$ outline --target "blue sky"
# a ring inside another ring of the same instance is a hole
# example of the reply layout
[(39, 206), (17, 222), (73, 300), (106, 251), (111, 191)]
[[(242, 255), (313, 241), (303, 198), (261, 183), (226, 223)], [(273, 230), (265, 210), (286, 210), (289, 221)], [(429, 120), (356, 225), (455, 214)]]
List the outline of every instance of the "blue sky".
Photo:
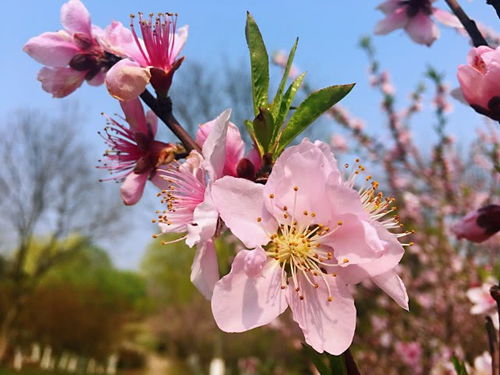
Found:
[[(168, 11), (179, 13), (179, 25), (190, 24), (190, 35), (184, 51), (185, 58), (205, 62), (209, 67), (222, 66), (229, 59), (234, 64), (248, 59), (244, 35), (245, 14), (248, 9), (258, 22), (269, 50), (288, 49), (296, 36), (300, 38), (296, 59), (297, 66), (308, 72), (309, 82), (315, 87), (341, 83), (357, 82), (356, 88), (342, 103), (355, 115), (366, 120), (372, 133), (383, 127), (378, 95), (368, 86), (366, 75), (368, 65), (364, 55), (357, 46), (360, 37), (371, 33), (377, 21), (382, 18), (382, 14), (374, 9), (380, 1), (360, 0), (343, 1), (337, 0), (319, 0), (304, 6), (305, 1), (223, 0), (141, 0), (86, 0), (85, 3), (91, 13), (93, 23), (103, 27), (115, 19), (129, 25), (129, 13)], [(88, 114), (81, 134), (98, 144), (96, 132), (104, 126), (100, 112), (115, 113), (119, 107), (103, 88), (85, 86), (66, 99), (54, 99), (42, 90), (35, 76), (41, 66), (22, 52), (22, 46), (31, 37), (46, 31), (54, 31), (60, 28), (59, 9), (63, 0), (25, 0), (16, 2), (10, 1), (2, 3), (4, 16), (0, 25), (0, 33), (2, 40), (2, 57), (0, 61), (0, 74), (2, 86), (0, 113), (4, 119), (10, 111), (26, 106), (52, 111), (68, 101), (78, 101)], [(403, 105), (409, 93), (421, 78), (426, 66), (431, 64), (439, 71), (444, 72), (451, 87), (457, 87), (455, 72), (457, 64), (464, 63), (469, 46), (465, 39), (452, 30), (441, 28), (442, 36), (431, 48), (413, 44), (404, 32), (398, 31), (383, 37), (372, 37), (383, 67), (390, 71)], [(138, 263), (144, 246), (150, 239), (150, 227), (145, 224), (142, 229), (134, 231), (119, 242), (120, 249), (111, 252), (120, 267), (135, 267)], [(474, 129), (482, 120), (461, 103), (454, 103), (455, 111), (450, 117), (450, 125), (464, 142), (474, 134)], [(471, 16), (496, 29), (499, 22), (493, 10), (482, 1), (460, 1)], [(426, 140), (432, 125), (432, 117), (420, 115), (415, 126), (417, 139)], [(446, 9), (445, 1), (439, 0), (434, 5)]]

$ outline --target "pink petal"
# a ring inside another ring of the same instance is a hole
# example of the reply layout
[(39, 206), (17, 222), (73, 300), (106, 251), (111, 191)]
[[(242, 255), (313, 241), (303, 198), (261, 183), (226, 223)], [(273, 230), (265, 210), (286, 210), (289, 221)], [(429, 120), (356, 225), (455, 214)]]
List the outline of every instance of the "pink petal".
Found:
[(89, 13), (81, 1), (77, 0), (70, 0), (61, 7), (61, 23), (66, 30), (72, 33), (82, 33), (91, 36), (91, 22)]
[(342, 266), (349, 266), (353, 264), (362, 264), (373, 261), (381, 256), (381, 253), (384, 249), (385, 242), (380, 239), (376, 230), (371, 224), (351, 214), (346, 214), (338, 217), (343, 224), (330, 235), (323, 239), (322, 243), (331, 247), (334, 249), (334, 255)]
[(320, 284), (320, 287), (316, 289), (306, 281), (302, 282), (302, 290), (303, 300), (299, 299), (299, 294), (290, 286), (288, 289), (287, 299), (293, 314), (293, 318), (299, 325), (303, 332), (306, 342), (321, 354), (324, 351), (334, 355), (338, 355), (342, 353), (350, 346), (352, 342), (356, 324), (356, 310), (353, 299), (346, 287), (338, 278), (328, 278), (327, 281), (334, 301), (328, 302), (329, 293), (324, 284)]
[(377, 8), (378, 9), (384, 13), (386, 14), (394, 12), (397, 8), (401, 7), (400, 2), (400, 0), (388, 0), (378, 5)]
[(342, 279), (349, 284), (355, 284), (367, 278), (372, 278), (394, 269), (399, 263), (404, 254), (404, 250), (402, 246), (395, 235), (390, 232), (377, 222), (374, 222), (373, 225), (376, 229), (379, 237), (382, 241), (384, 248), (372, 261), (360, 264), (347, 265), (347, 267), (338, 267), (336, 271)]
[(229, 124), (229, 120), (231, 113), (231, 109), (227, 109), (213, 120), (213, 125), (211, 125), (212, 129), (208, 135), (202, 147), (202, 154), (205, 160), (204, 166), (208, 173), (210, 179), (214, 181), (222, 176), (222, 174), (225, 162), (226, 148), (226, 140), (227, 128)]
[[(222, 174), (224, 175), (237, 176), (236, 170), (238, 163), (243, 157), (245, 148), (245, 144), (241, 137), (240, 131), (237, 126), (230, 122), (229, 121), (226, 137), (226, 151), (224, 167)], [(208, 136), (213, 130), (216, 122), (213, 120), (206, 123), (201, 124), (196, 134), (196, 141), (199, 145), (203, 146)]]
[(130, 29), (124, 27), (121, 22), (114, 21), (106, 27), (103, 33), (99, 37), (99, 44), (102, 45), (105, 50), (118, 56), (124, 57), (128, 57), (137, 62), (140, 66), (145, 67), (148, 65), (139, 49), (137, 44)]
[(389, 33), (395, 30), (400, 28), (404, 28), (408, 23), (408, 17), (406, 13), (406, 7), (401, 7), (388, 14), (385, 19), (379, 21), (375, 27), (374, 33), (378, 35), (384, 35)]
[(148, 127), (143, 107), (139, 98), (134, 99), (120, 102), (120, 105), (125, 115), (125, 119), (130, 126), (130, 128), (137, 132), (140, 132), (147, 135), (154, 136), (150, 131)]
[[(306, 139), (299, 145), (290, 147), (283, 152), (276, 162), (265, 186), (265, 197), (275, 197), (266, 201), (269, 211), (281, 215), (282, 207), (287, 206), (290, 213), (301, 224), (308, 225), (311, 219), (302, 215), (304, 211), (315, 212), (317, 222), (326, 224), (331, 216), (331, 206), (324, 200), (328, 195), (327, 183), (339, 183), (339, 173), (330, 150), (326, 154), (324, 148), (319, 147)], [(296, 186), (298, 190), (294, 191)]]
[(101, 71), (95, 77), (90, 80), (87, 81), (88, 84), (92, 86), (99, 86), (103, 84), (105, 80), (106, 73)]
[(172, 60), (175, 60), (181, 51), (184, 46), (188, 36), (189, 27), (190, 26), (186, 25), (184, 26), (179, 28), (175, 34), (174, 45), (172, 53)]
[(492, 98), (482, 95), (481, 89), (484, 76), (475, 69), (468, 65), (459, 65), (458, 68), (457, 77), (460, 84), (461, 90), (464, 97), (467, 102), (472, 105), (477, 105), (487, 109), (488, 101)]
[(218, 218), (218, 212), (211, 197), (211, 187), (207, 187), (205, 191), (204, 201), (196, 207), (193, 213), (193, 223), (188, 225), (188, 234), (186, 239), (186, 243), (188, 246), (192, 246), (200, 241), (203, 242), (208, 240), (214, 236), (216, 230)]
[(74, 43), (72, 38), (66, 31), (61, 31), (57, 32), (47, 32), (32, 38), (27, 42), (23, 48), (23, 51), (40, 63), (47, 66), (59, 67), (63, 67), (68, 65), (70, 61), (80, 50)]
[(121, 186), (120, 190), (120, 194), (123, 201), (126, 205), (134, 205), (139, 201), (143, 194), (144, 189), (148, 178), (148, 174), (144, 173), (138, 174), (132, 171), (125, 179)]
[(287, 308), (286, 295), (281, 289), (281, 269), (278, 262), (271, 260), (266, 262), (258, 276), (250, 276), (245, 271), (245, 265), (253, 262), (252, 257), (260, 257), (260, 250), (242, 250), (236, 256), (232, 264), (231, 272), (216, 283), (212, 298), (212, 311), (216, 322), (220, 329), (226, 332), (242, 332), (270, 323)]
[(373, 276), (372, 281), (399, 304), (403, 308), (406, 310), (409, 310), (408, 301), (408, 297), (407, 292), (405, 286), (399, 276), (392, 270), (379, 275), (374, 277)]
[(422, 44), (429, 46), (439, 37), (440, 31), (434, 23), (429, 16), (422, 12), (419, 12), (415, 17), (411, 18), (405, 28), (405, 29), (413, 41), (417, 43)]
[(262, 160), (257, 149), (254, 147), (252, 147), (250, 151), (247, 153), (246, 158), (251, 161), (254, 166), (256, 171), (258, 171), (262, 166)]
[(237, 237), (249, 248), (254, 248), (260, 245), (266, 245), (269, 241), (268, 233), (275, 233), (277, 224), (265, 208), (263, 192), (265, 186), (243, 179), (226, 176), (216, 181), (212, 187), (212, 197), (216, 207), (221, 217), (232, 232)]
[(86, 72), (79, 72), (67, 67), (50, 68), (44, 67), (39, 71), (37, 79), (42, 83), (42, 87), (45, 91), (51, 93), (56, 98), (61, 98), (67, 96), (80, 87), (84, 80)]
[(449, 12), (443, 10), (438, 8), (433, 8), (433, 15), (436, 19), (438, 21), (447, 26), (459, 29), (463, 29), (463, 27), (461, 23), (458, 18)]
[(219, 279), (219, 272), (216, 253), (213, 240), (209, 240), (201, 243), (198, 245), (191, 269), (190, 280), (203, 295), (209, 300), (211, 299), (214, 287)]
[(106, 85), (110, 94), (117, 99), (123, 101), (135, 99), (145, 90), (146, 86), (149, 82), (151, 75), (148, 69), (140, 67), (138, 63), (131, 61), (127, 59), (123, 59), (114, 65), (108, 72), (106, 76)]

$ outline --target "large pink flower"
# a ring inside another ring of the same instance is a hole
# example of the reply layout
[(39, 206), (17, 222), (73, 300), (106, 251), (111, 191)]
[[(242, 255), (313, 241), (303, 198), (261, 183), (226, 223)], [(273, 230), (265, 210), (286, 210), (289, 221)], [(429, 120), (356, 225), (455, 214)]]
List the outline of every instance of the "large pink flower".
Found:
[(107, 39), (119, 40), (117, 51), (119, 55), (128, 57), (115, 64), (106, 76), (106, 85), (111, 95), (120, 100), (130, 100), (141, 94), (145, 89), (147, 84), (151, 83), (157, 92), (166, 95), (172, 82), (173, 75), (184, 59), (177, 57), (183, 47), (188, 35), (188, 27), (184, 26), (176, 32), (177, 15), (159, 13), (154, 20), (152, 14), (148, 19), (144, 19), (141, 13), (139, 13), (139, 25), (143, 39), (139, 38), (135, 30), (133, 19), (131, 23), (132, 32), (120, 29), (118, 33), (112, 28), (106, 30)]
[(61, 7), (61, 22), (64, 29), (57, 32), (46, 32), (29, 40), (22, 49), (40, 63), (46, 66), (40, 70), (38, 76), (44, 90), (59, 98), (68, 95), (81, 86), (84, 80), (93, 85), (103, 84), (105, 72), (117, 61), (116, 57), (106, 52), (101, 45), (102, 30), (91, 24), (89, 13), (80, 0), (70, 0)]
[(107, 169), (115, 175), (111, 179), (123, 181), (120, 191), (124, 204), (132, 205), (138, 202), (142, 196), (147, 180), (155, 176), (157, 168), (163, 164), (173, 161), (178, 146), (154, 140), (157, 129), (157, 117), (151, 112), (145, 115), (140, 99), (136, 99), (120, 103), (125, 115), (125, 119), (129, 126), (128, 127), (111, 118), (108, 119), (109, 123), (105, 130), (104, 139), (110, 148), (104, 155), (105, 161), (102, 167)]
[(462, 26), (457, 18), (449, 13), (440, 9), (433, 7), (432, 4), (435, 0), (408, 0), (404, 1), (398, 0), (387, 0), (378, 6), (378, 8), (387, 16), (376, 25), (375, 34), (387, 34), (397, 29), (402, 28), (406, 31), (413, 41), (417, 43), (429, 46), (439, 37), (439, 30), (430, 17), (433, 16), (442, 23), (448, 26), (456, 28), (461, 28)]
[(467, 57), (467, 65), (459, 65), (457, 74), (464, 99), (478, 112), (500, 122), (500, 47), (495, 49), (485, 46), (481, 46), (476, 48), (472, 48)]
[(356, 314), (353, 300), (346, 285), (370, 278), (404, 307), (408, 308), (406, 290), (394, 270), (403, 255), (403, 249), (396, 236), (387, 230), (398, 225), (392, 220), (378, 221), (388, 210), (389, 203), (376, 194), (374, 187), (358, 192), (352, 188), (353, 179), (343, 182), (335, 160), (327, 145), (320, 142), (312, 143), (306, 140), (299, 145), (288, 148), (278, 159), (265, 186), (244, 179), (225, 177), (216, 181), (212, 188), (212, 197), (222, 219), (229, 228), (250, 250), (243, 250), (236, 255), (231, 271), (215, 285), (212, 301), (213, 314), (219, 327), (226, 332), (241, 332), (269, 323), (290, 306), (294, 317), (303, 331), (307, 342), (319, 352), (325, 351), (339, 355), (349, 347), (354, 333)]

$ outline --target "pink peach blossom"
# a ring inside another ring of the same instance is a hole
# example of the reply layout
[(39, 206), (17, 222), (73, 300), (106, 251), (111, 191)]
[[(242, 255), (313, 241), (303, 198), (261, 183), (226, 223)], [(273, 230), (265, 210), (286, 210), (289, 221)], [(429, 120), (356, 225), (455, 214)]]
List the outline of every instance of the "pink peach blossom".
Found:
[(123, 182), (120, 191), (121, 196), (125, 204), (132, 205), (138, 202), (142, 196), (146, 182), (154, 176), (158, 166), (172, 161), (177, 146), (154, 140), (157, 129), (157, 117), (150, 111), (146, 116), (139, 98), (134, 100), (120, 103), (123, 110), (128, 127), (109, 117), (108, 124), (102, 137), (110, 148), (104, 155), (105, 161), (101, 168), (105, 168), (115, 175), (111, 179)]
[(213, 204), (211, 196), (211, 187), (213, 182), (223, 176), (226, 157), (226, 148), (230, 150), (237, 146), (232, 144), (233, 138), (227, 136), (231, 111), (227, 109), (211, 122), (209, 126), (202, 130), (210, 130), (204, 140), (201, 154), (196, 151), (192, 151), (183, 164), (175, 162), (160, 171), (155, 178), (155, 182), (161, 189), (162, 203), (166, 204), (167, 208), (159, 213), (158, 220), (162, 233), (180, 233), (184, 235), (175, 241), (185, 240), (189, 246), (198, 245), (191, 272), (191, 280), (204, 296), (209, 299), (212, 293), (213, 287), (219, 278), (218, 267), (213, 239), (216, 230), (218, 218), (218, 213)]
[(476, 315), (489, 315), (492, 319), (495, 326), (498, 330), (499, 324), (499, 319), (498, 315), (496, 302), (490, 293), (490, 289), (495, 283), (495, 279), (490, 279), (483, 284), (483, 285), (469, 289), (466, 294), (470, 301), (473, 305), (471, 308), (470, 313)]
[(356, 313), (352, 297), (346, 286), (370, 278), (404, 308), (408, 308), (405, 287), (394, 271), (403, 254), (403, 249), (395, 235), (388, 231), (393, 225), (391, 220), (379, 222), (387, 206), (381, 202), (376, 203), (373, 188), (358, 192), (352, 188), (353, 180), (343, 181), (335, 159), (328, 146), (321, 142), (312, 143), (305, 139), (300, 145), (288, 148), (278, 159), (266, 184), (262, 185), (246, 180), (227, 176), (216, 181), (212, 188), (212, 197), (222, 219), (229, 228), (250, 250), (241, 250), (236, 256), (229, 274), (216, 283), (212, 299), (212, 309), (216, 322), (221, 329), (228, 332), (241, 332), (269, 323), (289, 306), (308, 343), (317, 351), (340, 354), (350, 346), (354, 332)]
[(468, 54), (467, 59), (467, 65), (459, 65), (457, 74), (460, 85), (461, 92), (465, 100), (474, 110), (495, 120), (500, 121), (500, 87), (499, 83), (500, 75), (500, 46), (495, 49), (485, 46), (481, 46), (476, 48), (472, 48)]
[(473, 242), (482, 242), (488, 239), (497, 233), (500, 229), (500, 205), (491, 204), (470, 212), (459, 221), (452, 226), (452, 231), (454, 232), (458, 239), (466, 239)]
[(429, 46), (439, 37), (440, 31), (430, 17), (432, 16), (445, 25), (456, 28), (462, 27), (457, 18), (446, 11), (433, 7), (432, 4), (435, 0), (414, 0), (410, 1), (388, 0), (378, 6), (378, 8), (387, 16), (375, 26), (375, 34), (387, 34), (399, 28), (403, 28), (414, 42)]
[(396, 353), (400, 356), (401, 360), (412, 369), (414, 374), (421, 374), (421, 366), (420, 364), (422, 355), (422, 349), (421, 345), (417, 342), (397, 342), (395, 346)]
[(173, 14), (159, 13), (154, 20), (152, 14), (148, 19), (144, 19), (143, 15), (139, 12), (139, 25), (143, 39), (139, 38), (135, 30), (132, 17), (131, 32), (127, 30), (115, 30), (111, 27), (106, 32), (107, 37), (120, 41), (117, 51), (126, 57), (111, 68), (106, 77), (106, 85), (111, 95), (120, 100), (130, 100), (141, 94), (145, 89), (147, 84), (151, 83), (157, 92), (166, 95), (172, 83), (173, 74), (181, 65), (183, 58), (177, 58), (188, 36), (188, 27), (184, 26), (176, 32), (177, 16)]
[(492, 374), (492, 360), (491, 355), (489, 352), (485, 352), (480, 356), (476, 357), (474, 360), (474, 368), (469, 371), (470, 375), (488, 375)]
[(57, 32), (46, 32), (29, 40), (22, 49), (30, 56), (45, 66), (38, 74), (38, 79), (42, 84), (43, 89), (58, 98), (65, 97), (77, 89), (85, 80), (91, 85), (99, 85), (103, 83), (105, 72), (117, 61), (116, 57), (107, 53), (100, 44), (99, 40), (102, 36), (102, 30), (91, 24), (90, 16), (84, 5), (78, 0), (70, 0), (61, 7), (61, 22), (64, 29)]

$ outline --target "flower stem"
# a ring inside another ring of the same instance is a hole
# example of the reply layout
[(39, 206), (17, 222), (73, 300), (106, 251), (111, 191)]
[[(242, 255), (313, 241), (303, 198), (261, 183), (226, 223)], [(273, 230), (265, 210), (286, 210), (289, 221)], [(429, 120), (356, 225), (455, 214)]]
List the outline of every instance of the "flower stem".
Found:
[(361, 374), (355, 362), (351, 352), (348, 348), (343, 354), (346, 367), (348, 375), (361, 375)]
[[(488, 335), (489, 344), (489, 348), (492, 359), (492, 375), (500, 375), (500, 337), (497, 333), (492, 321), (491, 317), (487, 317), (486, 326), (487, 331)], [(500, 320), (500, 284), (491, 287), (490, 292), (492, 298), (496, 301), (499, 318)]]
[(487, 42), (479, 30), (474, 20), (470, 19), (468, 16), (456, 0), (445, 0), (448, 5), (455, 15), (459, 20), (462, 24), (469, 35), (472, 41), (474, 46), (477, 47), (483, 45), (488, 46)]
[(140, 96), (143, 101), (168, 127), (177, 137), (183, 144), (187, 151), (195, 150), (201, 153), (201, 148), (177, 120), (172, 112), (172, 100), (168, 97), (160, 97), (156, 98), (146, 89)]

